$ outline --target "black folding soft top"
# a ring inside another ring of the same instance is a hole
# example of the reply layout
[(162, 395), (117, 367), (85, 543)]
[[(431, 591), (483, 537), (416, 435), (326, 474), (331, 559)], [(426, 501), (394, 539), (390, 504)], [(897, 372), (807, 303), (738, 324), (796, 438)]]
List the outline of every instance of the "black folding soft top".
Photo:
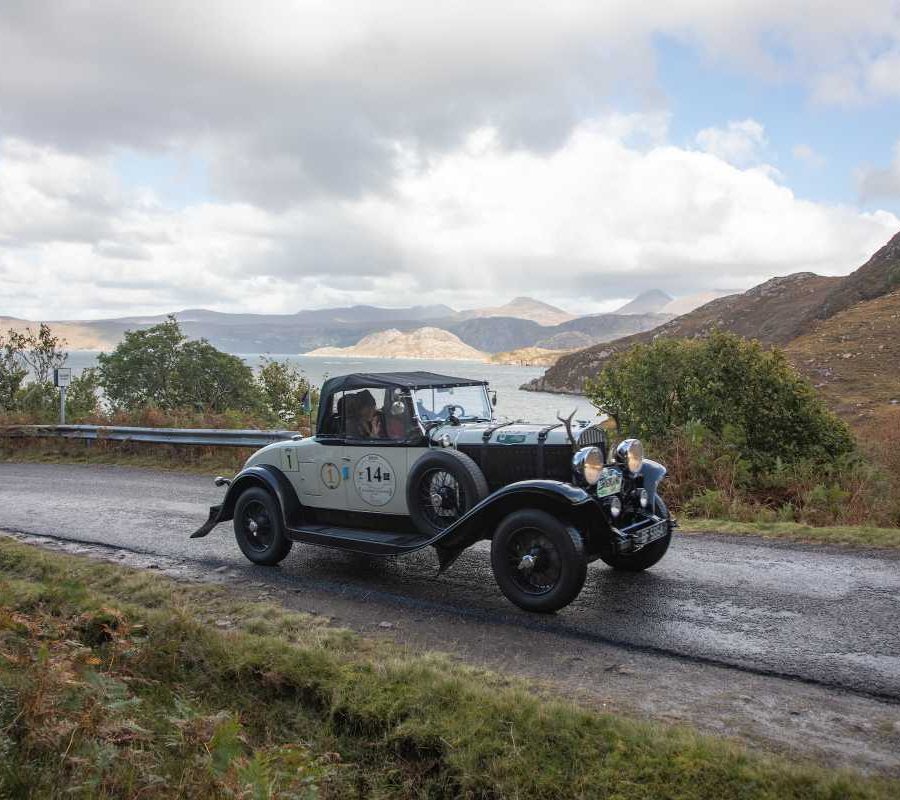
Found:
[[(323, 400), (340, 391), (349, 391), (365, 388), (398, 387), (408, 389), (431, 388), (442, 388), (458, 386), (473, 386), (486, 385), (487, 381), (454, 377), (429, 372), (420, 371), (414, 372), (379, 373), (354, 373), (329, 379), (322, 385), (321, 396)], [(321, 429), (325, 407), (324, 403), (320, 404), (318, 424)]]

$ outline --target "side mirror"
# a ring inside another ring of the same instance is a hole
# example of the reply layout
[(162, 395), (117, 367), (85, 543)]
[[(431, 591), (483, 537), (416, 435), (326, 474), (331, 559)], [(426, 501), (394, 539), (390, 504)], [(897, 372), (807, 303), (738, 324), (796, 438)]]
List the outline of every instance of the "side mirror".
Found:
[(492, 407), (496, 407), (497, 403), (497, 392), (492, 390), (491, 395), (491, 403)]
[(392, 403), (390, 407), (389, 412), (392, 416), (401, 416), (406, 412), (406, 407), (402, 400), (397, 400)]

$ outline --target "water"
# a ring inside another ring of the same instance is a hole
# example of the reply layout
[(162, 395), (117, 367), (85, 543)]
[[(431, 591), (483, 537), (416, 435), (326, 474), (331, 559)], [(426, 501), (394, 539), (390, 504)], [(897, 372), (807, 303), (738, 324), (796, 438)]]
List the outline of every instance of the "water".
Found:
[[(290, 361), (301, 368), (313, 385), (320, 386), (325, 378), (355, 372), (427, 371), (470, 379), (487, 380), (499, 396), (495, 413), (498, 417), (536, 422), (553, 422), (558, 410), (566, 416), (577, 407), (576, 419), (594, 419), (596, 411), (586, 397), (520, 391), (519, 386), (543, 373), (545, 368), (491, 364), (475, 361), (440, 360), (319, 357), (284, 354), (268, 354), (271, 358)], [(76, 374), (86, 367), (95, 365), (97, 353), (81, 351), (71, 353), (67, 363)], [(248, 364), (256, 368), (260, 360), (260, 354), (237, 354)]]

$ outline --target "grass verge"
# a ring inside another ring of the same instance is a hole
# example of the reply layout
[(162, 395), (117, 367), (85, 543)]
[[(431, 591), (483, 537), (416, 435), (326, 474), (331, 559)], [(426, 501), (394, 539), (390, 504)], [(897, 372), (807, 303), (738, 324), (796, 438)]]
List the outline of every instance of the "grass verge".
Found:
[(900, 529), (863, 526), (830, 526), (818, 527), (792, 522), (740, 522), (718, 519), (679, 518), (679, 529), (685, 533), (716, 533), (758, 536), (769, 539), (777, 539), (804, 543), (829, 544), (861, 549), (900, 549)]
[(56, 463), (61, 464), (98, 464), (127, 466), (206, 475), (232, 475), (239, 471), (248, 457), (254, 452), (255, 448), (176, 446), (131, 442), (111, 442), (97, 441), (89, 444), (83, 441), (71, 440), (0, 438), (0, 462)]
[(900, 784), (752, 753), (735, 744), (702, 736), (684, 728), (654, 726), (580, 709), (572, 704), (536, 696), (521, 683), (432, 656), (411, 656), (396, 646), (327, 627), (317, 618), (239, 599), (222, 588), (179, 585), (159, 575), (97, 563), (0, 538), (0, 797), (223, 797), (620, 798), (860, 799), (897, 797)]

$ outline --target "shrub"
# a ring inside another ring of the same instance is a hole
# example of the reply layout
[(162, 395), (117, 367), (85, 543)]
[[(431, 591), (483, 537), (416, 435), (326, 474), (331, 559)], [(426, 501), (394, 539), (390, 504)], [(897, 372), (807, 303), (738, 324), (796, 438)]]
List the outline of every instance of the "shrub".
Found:
[(692, 340), (660, 339), (615, 355), (595, 379), (587, 382), (586, 393), (596, 407), (609, 414), (621, 433), (653, 440), (667, 439), (676, 430), (693, 423), (721, 438), (757, 473), (780, 464), (793, 464), (808, 460), (826, 463), (853, 450), (854, 442), (845, 424), (828, 411), (809, 383), (792, 369), (780, 351), (764, 349), (757, 341), (749, 342), (733, 334), (714, 331), (708, 338)]
[(257, 377), (265, 402), (280, 423), (298, 427), (305, 426), (307, 421), (301, 418), (308, 415), (313, 415), (318, 403), (318, 391), (313, 390), (308, 380), (299, 368), (286, 361), (280, 361), (263, 357)]

